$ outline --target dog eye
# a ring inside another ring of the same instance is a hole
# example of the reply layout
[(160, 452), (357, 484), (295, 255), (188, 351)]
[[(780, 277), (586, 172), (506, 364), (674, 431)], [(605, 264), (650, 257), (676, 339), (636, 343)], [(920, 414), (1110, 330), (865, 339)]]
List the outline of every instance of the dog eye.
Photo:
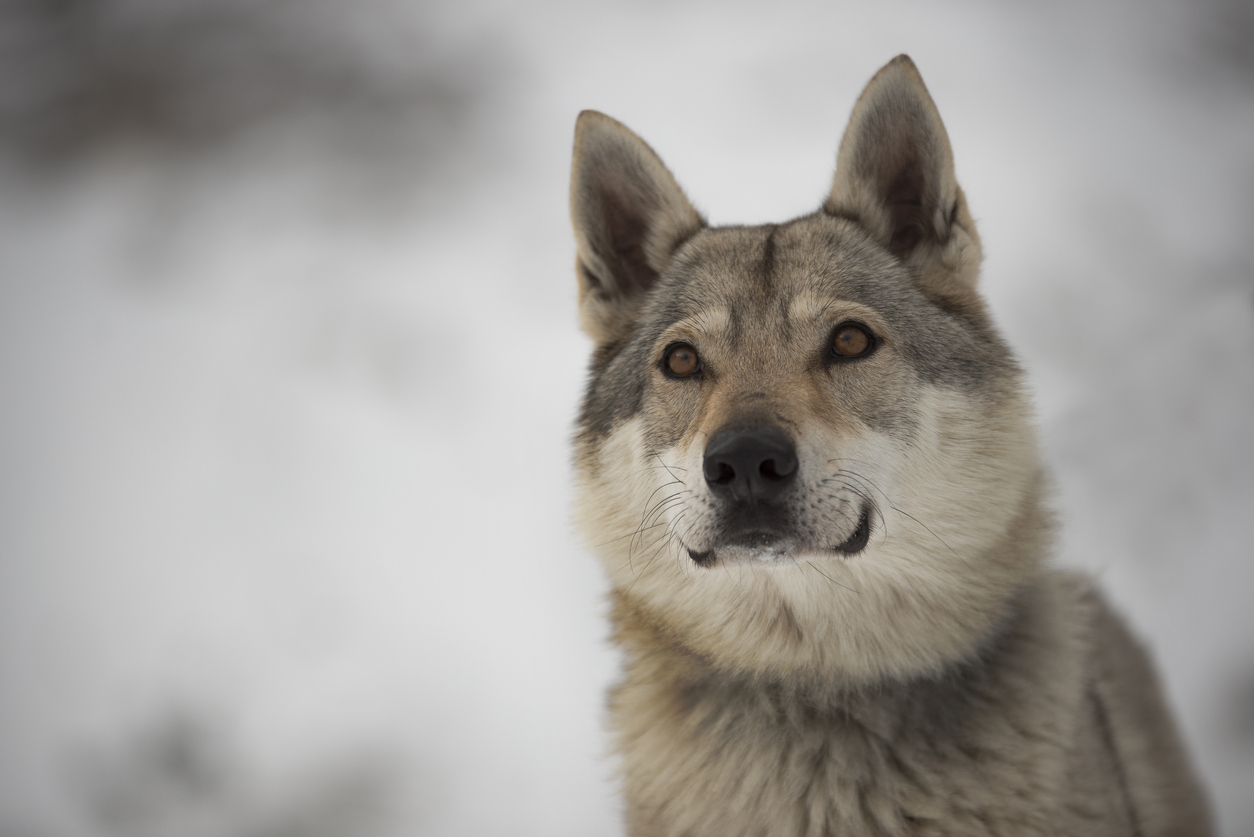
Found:
[(874, 348), (875, 342), (871, 333), (864, 327), (855, 323), (845, 323), (838, 326), (833, 333), (831, 341), (831, 351), (834, 356), (844, 358), (854, 358), (866, 355)]
[(688, 343), (677, 343), (667, 349), (664, 359), (664, 367), (673, 377), (690, 377), (701, 369), (700, 359), (695, 348)]

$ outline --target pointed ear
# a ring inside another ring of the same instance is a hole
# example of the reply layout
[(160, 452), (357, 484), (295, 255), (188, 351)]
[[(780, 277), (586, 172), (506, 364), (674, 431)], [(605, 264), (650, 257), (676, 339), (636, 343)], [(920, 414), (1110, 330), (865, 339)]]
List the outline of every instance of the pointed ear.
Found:
[(957, 183), (949, 140), (937, 109), (914, 63), (904, 54), (890, 61), (872, 78), (858, 100), (839, 148), (835, 178), (824, 210), (830, 214), (856, 220), (887, 249), (899, 258), (928, 289), (944, 297), (968, 297), (975, 288), (981, 257), (980, 242), (962, 192)]
[(576, 123), (571, 190), (571, 212), (577, 247), (580, 317), (584, 329), (599, 345), (625, 337), (636, 320), (643, 299), (680, 245), (705, 225), (668, 170), (649, 146), (621, 124), (597, 111), (582, 111)]

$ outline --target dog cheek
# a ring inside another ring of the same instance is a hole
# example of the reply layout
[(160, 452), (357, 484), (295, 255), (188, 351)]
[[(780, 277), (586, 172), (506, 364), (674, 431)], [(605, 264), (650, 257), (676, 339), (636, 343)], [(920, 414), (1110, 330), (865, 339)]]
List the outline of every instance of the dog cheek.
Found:
[(639, 527), (641, 513), (655, 489), (656, 476), (647, 463), (649, 447), (645, 444), (641, 418), (637, 417), (621, 423), (578, 458), (576, 474), (580, 489), (576, 494), (575, 520), (592, 550), (601, 560), (611, 579), (617, 579), (619, 571), (629, 566), (630, 553), (637, 545), (629, 536)]
[(865, 370), (851, 370), (830, 381), (821, 411), (823, 420), (829, 426), (837, 426), (855, 424), (886, 436), (908, 442), (916, 436), (919, 428), (918, 404), (915, 395), (920, 384), (916, 375), (899, 363), (885, 368), (872, 368)]
[(679, 447), (690, 439), (700, 411), (699, 394), (695, 385), (684, 383), (674, 387), (655, 388), (646, 393), (643, 414), (648, 417), (646, 440), (650, 449), (657, 451)]

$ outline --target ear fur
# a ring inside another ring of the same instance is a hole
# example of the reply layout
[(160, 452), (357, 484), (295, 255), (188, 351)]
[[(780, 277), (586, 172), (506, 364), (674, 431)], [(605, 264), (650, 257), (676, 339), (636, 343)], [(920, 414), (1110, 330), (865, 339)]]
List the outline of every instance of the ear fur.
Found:
[(946, 298), (969, 298), (977, 282), (981, 253), (980, 239), (955, 176), (952, 152), (941, 117), (914, 63), (905, 55), (899, 55), (878, 71), (859, 97), (840, 145), (833, 185), (824, 209), (827, 213), (856, 220), (881, 244), (900, 259), (929, 291)]
[(584, 110), (576, 123), (571, 189), (571, 214), (577, 246), (580, 318), (584, 329), (600, 345), (621, 339), (630, 330), (644, 298), (681, 243), (706, 225), (659, 158), (646, 143), (617, 121), (596, 111)]

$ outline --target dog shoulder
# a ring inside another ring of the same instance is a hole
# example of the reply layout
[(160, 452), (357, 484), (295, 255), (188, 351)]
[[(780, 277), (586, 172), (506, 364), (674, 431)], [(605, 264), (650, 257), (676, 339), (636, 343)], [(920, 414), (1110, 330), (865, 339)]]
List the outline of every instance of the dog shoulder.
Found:
[(1207, 835), (1213, 832), (1208, 807), (1149, 654), (1127, 625), (1090, 583), (1083, 595), (1090, 608), (1091, 686), (1100, 726), (1113, 755), (1131, 809), (1141, 835)]

